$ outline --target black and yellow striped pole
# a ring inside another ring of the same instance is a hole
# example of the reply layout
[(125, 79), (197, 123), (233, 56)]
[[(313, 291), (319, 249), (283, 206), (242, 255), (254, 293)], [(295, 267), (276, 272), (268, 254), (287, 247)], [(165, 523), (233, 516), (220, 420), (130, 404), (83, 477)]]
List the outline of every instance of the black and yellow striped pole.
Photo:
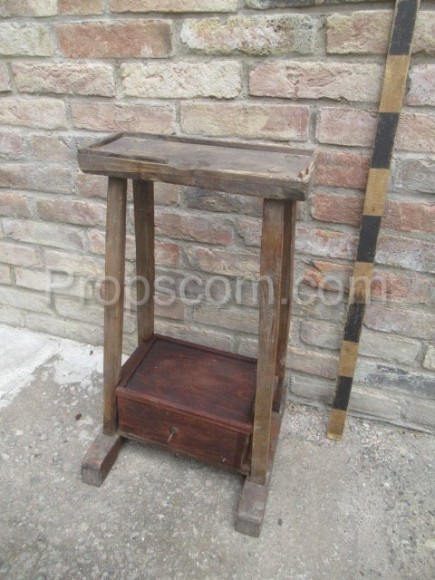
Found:
[(421, 0), (397, 0), (388, 51), (373, 154), (367, 183), (360, 234), (349, 299), (349, 303), (340, 355), (336, 392), (332, 408), (327, 435), (331, 439), (340, 440), (343, 435), (353, 379), (357, 362), (359, 343), (367, 300), (369, 295), (378, 238), (390, 174), (390, 167), (396, 133), (404, 98), (417, 12)]

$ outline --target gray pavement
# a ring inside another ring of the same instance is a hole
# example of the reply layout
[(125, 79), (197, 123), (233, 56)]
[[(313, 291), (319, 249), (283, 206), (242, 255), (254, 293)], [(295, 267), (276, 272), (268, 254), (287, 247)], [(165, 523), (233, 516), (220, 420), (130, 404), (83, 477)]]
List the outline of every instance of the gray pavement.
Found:
[(289, 404), (278, 449), (267, 512), (260, 540), (246, 537), (234, 531), (233, 522), (242, 482), (241, 478), (190, 460), (128, 442), (104, 485), (98, 489), (81, 484), (79, 470), (82, 457), (100, 428), (101, 400), (101, 349), (0, 325), (0, 579), (69, 579), (291, 579), (300, 580), (372, 578), (425, 580), (435, 578), (435, 437), (350, 417), (345, 440), (337, 444), (325, 439), (326, 411)]

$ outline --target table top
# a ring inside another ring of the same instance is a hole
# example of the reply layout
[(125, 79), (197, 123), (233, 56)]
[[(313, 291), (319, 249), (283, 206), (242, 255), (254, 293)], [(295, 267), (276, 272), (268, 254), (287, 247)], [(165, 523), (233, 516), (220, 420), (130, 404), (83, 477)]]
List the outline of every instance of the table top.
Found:
[(118, 133), (79, 150), (78, 159), (81, 170), (88, 173), (164, 182), (199, 187), (204, 189), (276, 199), (304, 199), (312, 173), (314, 156), (312, 152), (283, 146), (254, 145), (234, 142), (173, 137), (128, 133)]

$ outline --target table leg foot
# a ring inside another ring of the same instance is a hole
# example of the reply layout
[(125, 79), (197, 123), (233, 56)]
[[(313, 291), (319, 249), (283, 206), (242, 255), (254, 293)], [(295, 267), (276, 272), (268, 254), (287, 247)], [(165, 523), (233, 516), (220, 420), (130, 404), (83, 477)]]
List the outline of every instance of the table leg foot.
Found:
[(264, 517), (269, 489), (269, 476), (265, 484), (258, 484), (249, 480), (249, 478), (246, 479), (244, 484), (236, 518), (235, 527), (236, 531), (252, 537), (259, 537)]
[(81, 470), (81, 476), (84, 483), (98, 487), (101, 486), (117, 458), (123, 442), (123, 438), (117, 434), (113, 435), (107, 435), (100, 433), (92, 444), (85, 457), (82, 463)]

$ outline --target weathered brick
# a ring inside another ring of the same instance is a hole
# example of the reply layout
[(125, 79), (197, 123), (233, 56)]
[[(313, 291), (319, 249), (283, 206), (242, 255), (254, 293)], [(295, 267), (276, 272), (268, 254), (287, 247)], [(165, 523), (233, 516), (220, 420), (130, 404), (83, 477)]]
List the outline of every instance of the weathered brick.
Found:
[(36, 313), (28, 313), (26, 316), (26, 327), (34, 331), (46, 333), (48, 328), (50, 329), (50, 334), (89, 344), (99, 345), (103, 344), (103, 328), (80, 321), (66, 320), (62, 319), (57, 316), (52, 316)]
[(0, 191), (0, 216), (23, 218), (29, 218), (31, 215), (31, 202), (30, 198), (21, 194), (13, 192)]
[[(155, 304), (155, 316), (175, 320), (184, 320), (186, 315), (186, 307), (184, 303), (179, 300), (175, 300), (170, 304), (161, 304), (159, 303)], [(166, 297), (163, 297), (163, 302), (165, 301)], [(158, 299), (158, 296), (155, 297)]]
[(50, 163), (57, 162), (61, 163), (76, 160), (77, 150), (75, 140), (66, 136), (52, 135), (40, 135), (36, 134), (30, 136), (30, 141), (33, 157), (39, 160), (50, 162)]
[[(103, 305), (95, 302), (89, 302), (85, 300), (78, 300), (72, 297), (55, 295), (54, 300), (54, 306), (59, 317), (64, 318), (83, 321), (96, 326), (102, 326), (104, 318), (104, 309)], [(131, 331), (131, 328), (126, 329), (128, 325), (126, 324), (125, 331)], [(127, 322), (127, 317), (125, 317), (124, 324)]]
[[(406, 276), (389, 271), (384, 271), (376, 267), (371, 284), (371, 297), (377, 299), (419, 304), (432, 304), (432, 286), (430, 278), (418, 275)], [(312, 265), (305, 269), (302, 280), (304, 284), (324, 290), (337, 292), (342, 290), (349, 291), (353, 269), (352, 265), (317, 260), (313, 260)]]
[(171, 105), (151, 105), (111, 103), (98, 103), (78, 102), (71, 105), (73, 123), (75, 127), (100, 131), (135, 131), (151, 133), (170, 134), (175, 133), (175, 108)]
[(398, 150), (431, 152), (435, 152), (435, 115), (413, 113), (405, 112), (400, 117), (395, 146)]
[(38, 250), (30, 247), (9, 242), (0, 242), (0, 258), (2, 262), (12, 265), (25, 266), (40, 267), (42, 264), (41, 256)]
[[(195, 325), (187, 321), (180, 325), (175, 321), (156, 319), (156, 332), (168, 336), (189, 341), (206, 346), (230, 352), (234, 352), (234, 339), (230, 332), (225, 333), (217, 329), (210, 329)], [(135, 338), (137, 347), (137, 338)]]
[(435, 158), (421, 158), (421, 156), (417, 159), (398, 157), (395, 162), (395, 171), (393, 175), (393, 183), (396, 190), (414, 191), (418, 193), (435, 193)]
[(193, 269), (198, 269), (203, 271), (225, 276), (249, 276), (253, 277), (257, 276), (259, 272), (258, 253), (254, 254), (241, 251), (240, 252), (194, 246), (186, 249), (187, 258)]
[(320, 151), (317, 155), (317, 160), (314, 180), (315, 184), (362, 190), (366, 188), (368, 174), (370, 163), (370, 157), (365, 155), (332, 151)]
[(36, 205), (38, 213), (41, 219), (52, 221), (82, 225), (92, 226), (105, 224), (106, 214), (106, 209), (104, 205), (99, 204), (86, 201), (59, 199), (51, 200), (38, 200)]
[(184, 199), (188, 207), (205, 211), (231, 213), (257, 216), (261, 216), (263, 203), (261, 198), (218, 192), (213, 192), (190, 187), (184, 189)]
[(262, 220), (258, 219), (245, 217), (237, 218), (237, 229), (239, 234), (243, 241), (244, 245), (249, 246), (255, 246), (259, 247), (261, 243)]
[(258, 332), (258, 313), (255, 309), (230, 306), (219, 308), (213, 305), (203, 304), (194, 307), (194, 312), (193, 317), (196, 322), (214, 326), (218, 326), (227, 329), (239, 332), (254, 333)]
[(23, 56), (50, 56), (54, 50), (51, 43), (47, 27), (39, 24), (31, 23), (4, 22), (0, 24), (0, 55)]
[[(421, 348), (421, 344), (416, 340), (407, 338), (403, 338), (376, 332), (370, 331), (364, 328), (361, 337), (359, 348), (359, 355), (383, 359), (391, 362), (395, 361), (399, 363), (410, 364), (414, 362)], [(339, 349), (343, 335), (343, 327), (329, 322), (322, 321), (318, 321), (303, 320), (301, 324), (301, 340), (308, 345), (335, 350)]]
[(180, 200), (180, 188), (178, 185), (165, 183), (154, 183), (154, 194), (155, 204), (158, 205), (173, 206), (178, 204)]
[(315, 21), (308, 16), (293, 14), (295, 15), (282, 15), (271, 17), (249, 17), (243, 16), (231, 17), (224, 21), (218, 18), (200, 19), (189, 19), (184, 22), (181, 33), (181, 39), (191, 50), (209, 54), (223, 54), (242, 53), (254, 56), (279, 55), (292, 53), (309, 54), (313, 52), (315, 28)]
[(382, 68), (375, 64), (369, 64), (338, 62), (324, 62), (306, 61), (302, 62), (282, 61), (271, 61), (258, 65), (251, 70), (249, 80), (250, 91), (251, 95), (290, 98), (300, 98), (317, 99), (326, 98), (336, 100), (359, 101), (371, 101), (378, 102), (380, 93), (382, 74)]
[(178, 0), (175, 2), (172, 0), (111, 0), (110, 7), (112, 12), (169, 12), (173, 13), (180, 12), (233, 12), (237, 10), (238, 0)]
[(338, 366), (338, 355), (326, 354), (310, 350), (306, 350), (300, 347), (290, 346), (287, 357), (286, 366), (293, 371), (297, 371), (326, 378), (332, 379), (336, 378)]
[(365, 323), (368, 328), (388, 333), (393, 333), (402, 334), (408, 337), (419, 338), (435, 341), (435, 314), (424, 310), (416, 310), (393, 308), (379, 304), (371, 303), (367, 308), (365, 318)]
[(13, 240), (27, 243), (54, 246), (59, 248), (80, 250), (84, 249), (85, 234), (82, 230), (66, 225), (60, 228), (56, 225), (47, 223), (35, 222), (28, 220), (3, 219), (3, 229), (5, 236)]
[(108, 181), (107, 176), (100, 176), (84, 173), (77, 169), (76, 180), (76, 194), (85, 197), (106, 198)]
[(435, 403), (428, 400), (419, 400), (414, 397), (409, 400), (403, 409), (402, 415), (407, 424), (411, 424), (411, 426), (419, 428), (423, 427), (428, 428), (433, 432), (435, 427)]
[(158, 210), (155, 214), (155, 220), (156, 230), (158, 234), (171, 237), (214, 244), (227, 245), (231, 244), (233, 240), (233, 229), (229, 221), (216, 216), (195, 215), (164, 210)]
[(263, 104), (219, 103), (215, 104), (203, 103), (187, 103), (181, 105), (181, 122), (183, 131), (190, 134), (214, 136), (226, 136), (230, 135), (247, 138), (259, 138), (283, 140), (306, 141), (308, 134), (309, 108), (304, 106), (273, 104)]
[(330, 302), (326, 302), (319, 292), (300, 284), (300, 278), (296, 278), (296, 287), (293, 294), (293, 311), (294, 315), (309, 319), (331, 320), (343, 323), (345, 318), (346, 310), (346, 306), (345, 301), (341, 300), (340, 301), (334, 300)]
[(50, 63), (13, 64), (12, 68), (17, 88), (20, 92), (39, 93), (48, 93), (111, 96), (115, 96), (115, 85), (113, 69), (111, 65), (99, 63), (72, 63), (64, 62), (60, 64)]
[(430, 370), (434, 370), (435, 372), (435, 346), (429, 345), (423, 362), (423, 367)]
[[(351, 13), (330, 15), (327, 19), (327, 53), (344, 54), (386, 54), (387, 50), (392, 20), (392, 11), (359, 11)], [(431, 54), (435, 53), (435, 14), (431, 11), (422, 11), (418, 14), (413, 46), (413, 53), (420, 52)]]
[(239, 95), (241, 88), (241, 78), (242, 70), (239, 62), (228, 60), (217, 60), (206, 63), (202, 63), (182, 61), (166, 62), (126, 63), (121, 65), (122, 83), (125, 95), (149, 98), (187, 98), (202, 97), (233, 98)]
[(3, 324), (7, 324), (14, 327), (23, 327), (25, 324), (25, 313), (22, 309), (14, 308), (9, 305), (5, 306), (0, 306), (0, 320)]
[(44, 251), (45, 259), (45, 263), (48, 270), (63, 272), (74, 275), (82, 275), (94, 277), (102, 281), (104, 274), (104, 267), (103, 260), (99, 257), (74, 254), (70, 252), (64, 252), (57, 250), (47, 249)]
[(0, 17), (14, 17), (18, 16), (35, 17), (39, 17), (52, 16), (57, 14), (57, 0), (4, 0), (0, 6)]
[(0, 158), (10, 158), (14, 159), (22, 157), (26, 153), (27, 147), (27, 139), (21, 134), (9, 131), (0, 131)]
[(65, 128), (67, 124), (65, 103), (57, 99), (51, 98), (40, 98), (30, 99), (22, 97), (5, 97), (0, 100), (0, 124), (32, 127), (41, 128), (49, 130)]
[(384, 234), (379, 237), (376, 258), (377, 263), (393, 266), (402, 267), (414, 271), (430, 272), (429, 273), (435, 272), (435, 244), (431, 241), (412, 238), (398, 237)]
[(0, 287), (0, 303), (4, 305), (8, 305), (12, 307), (27, 310), (46, 313), (50, 313), (51, 310), (48, 296), (44, 294), (14, 287)]
[[(157, 240), (155, 244), (155, 258), (157, 266), (174, 267), (180, 266), (181, 252), (179, 245), (177, 243), (173, 242)], [(89, 244), (89, 251), (93, 253), (103, 255), (105, 251), (105, 232), (101, 230), (89, 230), (88, 234)], [(126, 241), (126, 258), (133, 261), (135, 257), (135, 241), (133, 236), (127, 236)]]
[(8, 265), (4, 264), (0, 264), (0, 284), (3, 285), (8, 285), (12, 284), (11, 268)]
[(132, 57), (151, 58), (159, 58), (169, 56), (172, 49), (172, 27), (171, 22), (164, 20), (129, 20), (121, 21), (117, 20), (110, 23), (93, 21), (62, 24), (55, 25), (60, 48), (65, 56), (72, 58), (128, 58)]
[(346, 109), (341, 107), (339, 108), (325, 108), (321, 109), (316, 134), (319, 142), (339, 145), (354, 146), (373, 146), (377, 121), (377, 112), (358, 109)]
[(50, 272), (43, 270), (37, 270), (19, 267), (15, 267), (14, 269), (16, 285), (34, 290), (45, 292), (50, 291)]
[(435, 91), (433, 90), (435, 85), (435, 65), (431, 64), (423, 64), (412, 67), (409, 74), (410, 84), (410, 89), (406, 96), (405, 102), (409, 105), (425, 106), (435, 106)]
[(58, 193), (72, 193), (72, 173), (70, 169), (66, 167), (57, 165), (46, 165), (31, 163), (27, 163), (13, 164), (10, 163), (0, 166), (0, 180), (4, 187), (42, 191)]
[(75, 0), (58, 0), (58, 9), (60, 14), (71, 15), (98, 15), (103, 13), (104, 7), (104, 0), (82, 0), (78, 2)]
[[(404, 231), (421, 231), (435, 234), (435, 203), (421, 203), (404, 200), (390, 199), (386, 201), (385, 213), (382, 223), (382, 227)], [(337, 195), (326, 193), (316, 193), (312, 199), (312, 215), (315, 219), (328, 222), (342, 223), (359, 226), (361, 221), (364, 200), (363, 196), (352, 195)]]
[(433, 374), (409, 370), (402, 367), (394, 366), (381, 362), (376, 362), (365, 359), (360, 359), (355, 375), (355, 382), (372, 387), (378, 387), (400, 391), (420, 397), (435, 398), (435, 391), (433, 388)]
[(348, 259), (353, 259), (355, 255), (356, 245), (356, 236), (342, 232), (317, 228), (313, 229), (301, 225), (297, 227), (296, 244), (296, 250), (303, 253), (329, 257)]
[(5, 63), (0, 63), (0, 93), (6, 92), (10, 92), (11, 91), (11, 87), (10, 83), (9, 74), (7, 67)]

